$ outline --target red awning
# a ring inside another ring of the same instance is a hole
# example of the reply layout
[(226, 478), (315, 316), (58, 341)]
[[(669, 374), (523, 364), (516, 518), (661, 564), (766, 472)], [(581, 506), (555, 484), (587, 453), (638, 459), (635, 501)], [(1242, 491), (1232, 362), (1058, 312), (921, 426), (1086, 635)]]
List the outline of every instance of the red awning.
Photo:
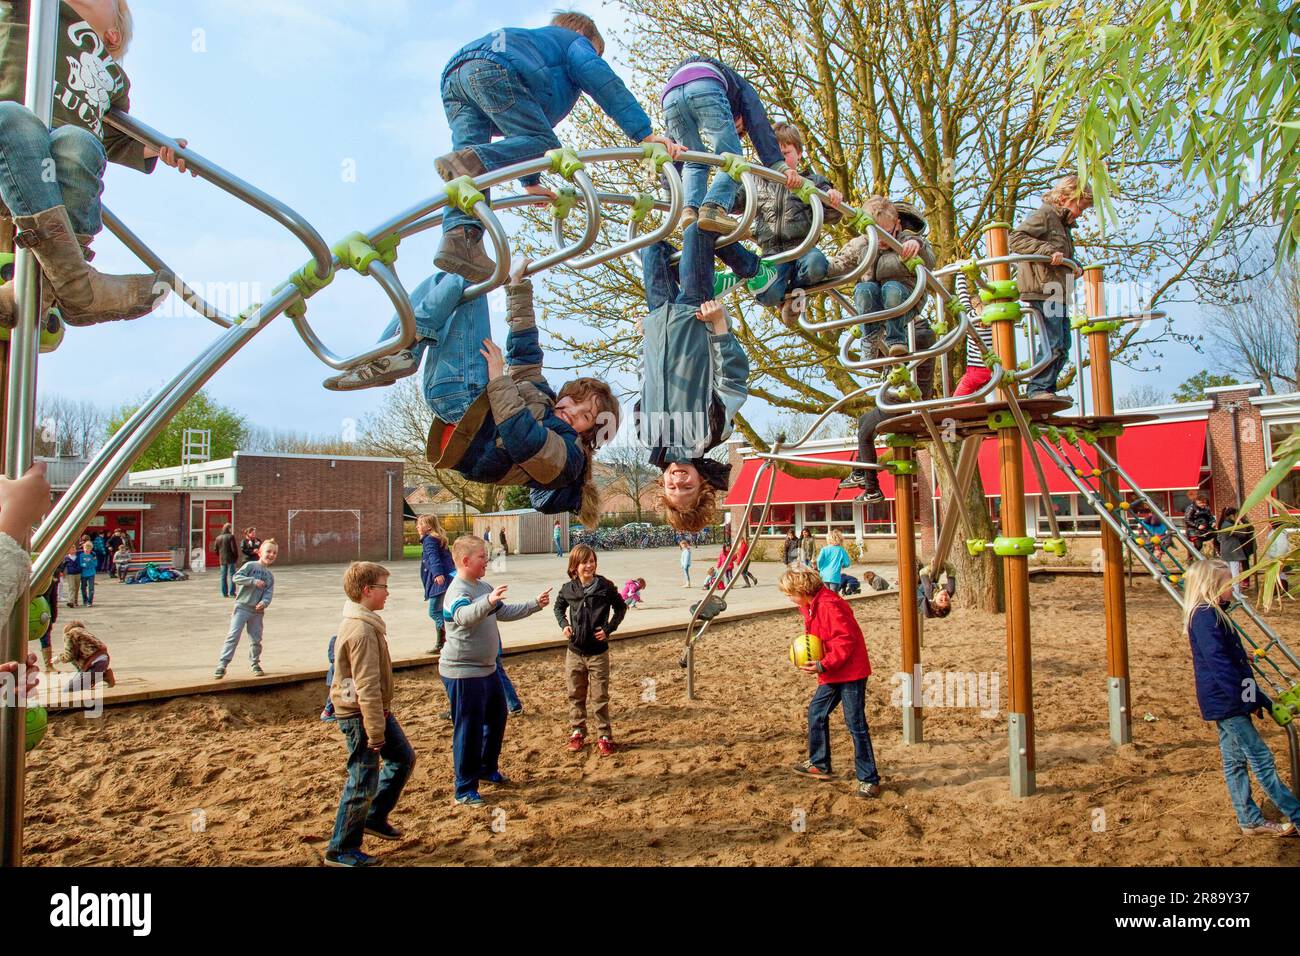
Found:
[[(1117, 454), (1120, 466), (1146, 491), (1194, 489), (1199, 486), (1206, 449), (1206, 420), (1176, 422), (1160, 422), (1130, 426), (1118, 440)], [(986, 440), (981, 448), (979, 466), (986, 496), (1000, 496), (1000, 476), (998, 446), (996, 440)], [(1045, 473), (1050, 494), (1065, 494), (1078, 491), (1046, 453), (1036, 448)], [(1025, 494), (1040, 494), (1041, 490), (1028, 453), (1024, 452)], [(1082, 464), (1078, 451), (1070, 445), (1069, 463)], [(1095, 460), (1090, 454), (1086, 463), (1091, 466)], [(1133, 490), (1123, 483), (1120, 490)]]
[[(860, 489), (837, 489), (839, 479), (798, 479), (777, 470), (772, 497), (772, 504), (824, 503), (834, 501), (851, 501), (860, 493)], [(742, 507), (746, 504), (763, 459), (747, 459), (744, 463), (725, 501), (725, 505)], [(854, 460), (855, 451), (845, 450), (836, 452), (815, 452), (805, 457), (823, 458), (829, 462)], [(895, 491), (892, 476), (886, 472), (878, 472), (882, 492), (891, 500)], [(764, 476), (754, 500), (756, 507), (765, 501), (769, 478)]]

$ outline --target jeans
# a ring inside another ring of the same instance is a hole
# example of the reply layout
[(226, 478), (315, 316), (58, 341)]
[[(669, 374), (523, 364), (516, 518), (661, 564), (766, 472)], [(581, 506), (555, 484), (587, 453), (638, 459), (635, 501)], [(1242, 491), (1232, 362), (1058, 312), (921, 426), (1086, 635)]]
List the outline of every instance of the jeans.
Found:
[(95, 584), (95, 577), (93, 576), (81, 576), (80, 581), (81, 594), (82, 602), (88, 606), (92, 605), (94, 600)]
[(1224, 773), (1230, 798), (1239, 823), (1243, 828), (1256, 826), (1265, 821), (1262, 813), (1251, 797), (1248, 767), (1268, 797), (1285, 817), (1300, 826), (1300, 801), (1283, 785), (1278, 776), (1273, 754), (1248, 716), (1235, 716), (1217, 722)]
[[(471, 147), (488, 172), (539, 156), (562, 146), (544, 110), (513, 70), (486, 59), (473, 59), (464, 63), (446, 76), (442, 84), (441, 97), (451, 132), (453, 150)], [(482, 229), (473, 217), (449, 206), (443, 225), (444, 232), (468, 225), (477, 233)], [(539, 176), (530, 176), (523, 179), (526, 184), (539, 182)], [(494, 142), (493, 135), (502, 137)]]
[[(107, 158), (103, 144), (95, 135), (80, 127), (64, 126), (51, 131), (32, 113), (19, 103), (0, 101), (0, 198), (14, 216), (30, 216), (60, 205), (66, 206), (71, 224), (78, 235), (93, 236), (103, 230), (100, 201)], [(53, 181), (47, 181), (42, 172), (47, 169), (53, 169)]]
[(813, 249), (797, 260), (777, 266), (777, 277), (770, 286), (754, 298), (759, 304), (768, 307), (779, 307), (788, 293), (798, 289), (809, 288), (823, 281), (829, 273), (829, 264), (824, 254), (818, 249)]
[(739, 277), (750, 278), (757, 274), (760, 262), (756, 255), (736, 243), (716, 249), (716, 234), (705, 232), (692, 225), (685, 230), (680, 261), (674, 265), (670, 259), (676, 250), (666, 242), (661, 242), (642, 250), (643, 278), (647, 307), (652, 312), (668, 303), (698, 306), (714, 298), (714, 271), (713, 260), (715, 255)]
[[(898, 413), (877, 408), (862, 415), (858, 422), (858, 443), (856, 460), (873, 464), (878, 462), (878, 455), (875, 446), (875, 437), (880, 425), (890, 418), (897, 417)], [(934, 359), (926, 359), (914, 373), (915, 379), (923, 399), (929, 397), (933, 383)], [(916, 342), (918, 350), (932, 347), (935, 341), (933, 332), (928, 325), (923, 325), (917, 329)], [(879, 488), (878, 473), (873, 470), (867, 470), (866, 475), (868, 487)]]
[[(662, 102), (667, 134), (691, 151), (742, 154), (742, 147), (723, 85), (715, 80), (699, 79), (687, 83), (670, 91)], [(731, 209), (739, 189), (739, 184), (719, 169), (709, 187), (710, 165), (686, 162), (683, 168), (683, 183), (686, 206), (697, 209), (704, 203), (716, 204), (726, 211)]]
[(564, 555), (560, 538), (556, 537), (554, 539), (555, 555), (563, 557)]
[(233, 658), (244, 628), (247, 627), (250, 643), (249, 655), (251, 665), (256, 666), (260, 664), (263, 632), (264, 615), (242, 606), (236, 606), (232, 614), (230, 629), (219, 658), (219, 667), (226, 668)]
[(66, 690), (71, 693), (93, 689), (102, 675), (110, 668), (110, 660), (108, 656), (101, 654), (87, 664), (86, 669), (77, 673), (66, 685)]
[(237, 588), (233, 582), (233, 576), (237, 570), (236, 566), (228, 564), (223, 564), (220, 566), (221, 590), (223, 598), (234, 597), (237, 592)]
[[(854, 288), (854, 304), (860, 316), (894, 308), (907, 300), (914, 291), (900, 281), (888, 280), (883, 283), (872, 281), (861, 281)], [(907, 323), (917, 314), (914, 310), (885, 321), (884, 341), (886, 345), (907, 344)], [(870, 323), (862, 326), (864, 342), (875, 331)]]
[(397, 803), (416, 761), (416, 755), (395, 717), (390, 714), (385, 717), (384, 744), (378, 753), (372, 751), (360, 716), (339, 718), (337, 723), (348, 747), (347, 776), (328, 848), (333, 853), (360, 849), (365, 827), (368, 823), (385, 824)]
[(685, 584), (688, 588), (691, 584), (690, 577), (690, 567), (691, 566), (687, 565), (682, 567), (683, 574), (685, 579)]
[(843, 702), (843, 717), (854, 744), (856, 777), (860, 782), (879, 783), (880, 779), (874, 756), (865, 710), (866, 696), (866, 677), (860, 680), (819, 685), (809, 705), (808, 714), (808, 754), (812, 764), (828, 772), (832, 770), (829, 736), (829, 717), (836, 706)]
[(334, 712), (332, 700), (332, 687), (335, 671), (335, 651), (337, 635), (335, 635), (330, 638), (327, 648), (327, 655), (329, 666), (326, 677), (327, 693), (323, 709), (332, 715)]
[(503, 650), (500, 646), (496, 662), (497, 670), (507, 706), (508, 711), (513, 713), (522, 709), (522, 705), (515, 688), (504, 668), (503, 659)]
[(484, 677), (466, 678), (442, 678), (450, 702), (453, 724), (453, 758), (455, 778), (455, 795), (459, 798), (477, 792), (479, 780), (496, 772), (506, 725), (507, 711), (503, 682), (495, 673)]
[[(1043, 370), (1025, 385), (1026, 394), (1041, 392), (1055, 394), (1060, 374), (1068, 363), (1071, 346), (1071, 335), (1069, 311), (1065, 302), (1050, 299), (1028, 301), (1027, 305), (1042, 318), (1041, 328), (1046, 333), (1039, 337), (1038, 353), (1035, 357), (1035, 365), (1050, 353), (1054, 357)], [(1036, 321), (1030, 316), (1030, 321)]]

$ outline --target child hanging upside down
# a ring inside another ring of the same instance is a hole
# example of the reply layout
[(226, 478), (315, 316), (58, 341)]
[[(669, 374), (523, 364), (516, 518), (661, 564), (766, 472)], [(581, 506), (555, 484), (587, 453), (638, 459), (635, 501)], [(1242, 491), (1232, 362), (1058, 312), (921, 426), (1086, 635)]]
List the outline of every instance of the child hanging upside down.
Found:
[(726, 309), (713, 298), (713, 239), (693, 225), (686, 229), (680, 263), (672, 264), (673, 247), (661, 242), (642, 251), (648, 313), (644, 321), (640, 396), (635, 411), (640, 442), (650, 448), (650, 463), (662, 471), (660, 500), (669, 524), (679, 532), (696, 532), (711, 523), (718, 493), (728, 492), (730, 466), (706, 456), (731, 435), (734, 419), (748, 396), (749, 360), (730, 328)]
[[(423, 368), (423, 393), (435, 416), (428, 438), (427, 457), (438, 469), (451, 469), (477, 483), (528, 487), (533, 508), (547, 515), (578, 511), (585, 527), (596, 526), (601, 498), (590, 473), (595, 452), (618, 432), (620, 408), (608, 384), (586, 376), (566, 382), (556, 394), (542, 373), (543, 357), (535, 319), (531, 281), (523, 277), (530, 260), (515, 260), (508, 289), (508, 333), (505, 355), (490, 339), (488, 307), (484, 296), (461, 302), (466, 283), (460, 276), (438, 273), (423, 282), (413, 293), (418, 339), (412, 348), (326, 380), (325, 387), (344, 391), (390, 384)], [(391, 337), (399, 327), (395, 317), (381, 338)]]
[[(169, 148), (158, 152), (104, 123), (109, 109), (129, 111), (130, 82), (120, 64), (132, 37), (132, 18), (126, 0), (71, 0), (60, 5), (52, 130), (23, 105), (28, 41), (28, 4), (0, 0), (0, 201), (0, 224), (14, 224), (16, 246), (31, 250), (43, 273), (42, 294), (46, 309), (57, 303), (67, 324), (81, 326), (145, 316), (158, 306), (174, 279), (167, 272), (111, 277), (90, 268), (90, 244), (103, 227), (100, 199), (106, 165), (109, 161), (151, 174), (158, 160), (185, 172), (185, 164)], [(0, 328), (14, 328), (16, 320), (14, 283), (0, 284)]]
[(952, 612), (952, 599), (956, 592), (955, 574), (950, 565), (944, 565), (937, 578), (932, 575), (928, 566), (923, 566), (918, 569), (918, 586), (917, 593), (918, 609), (927, 618), (945, 618)]

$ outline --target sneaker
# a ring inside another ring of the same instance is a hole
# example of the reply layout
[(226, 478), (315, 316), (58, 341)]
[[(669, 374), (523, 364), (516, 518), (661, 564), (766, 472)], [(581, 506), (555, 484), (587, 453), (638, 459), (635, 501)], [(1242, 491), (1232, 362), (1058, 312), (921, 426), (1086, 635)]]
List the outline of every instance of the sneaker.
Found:
[(715, 272), (714, 289), (713, 296), (715, 299), (720, 298), (743, 281), (733, 272), (729, 270), (719, 270)]
[(866, 471), (854, 470), (845, 478), (839, 482), (838, 487), (840, 490), (857, 488), (864, 488), (869, 486), (869, 475)]
[(379, 861), (374, 857), (367, 854), (358, 849), (338, 852), (332, 851), (327, 851), (324, 858), (324, 865), (332, 867), (364, 867), (377, 865)]
[(1241, 832), (1246, 835), (1269, 835), (1277, 837), (1287, 837), (1295, 835), (1296, 831), (1295, 825), (1289, 822), (1283, 823), (1264, 821), (1258, 825), (1251, 827), (1241, 826)]
[(739, 222), (726, 214), (719, 205), (712, 203), (705, 203), (700, 209), (697, 219), (697, 225), (700, 230), (712, 233), (729, 234), (737, 229)]
[(1053, 399), (1057, 396), (1054, 393), (1042, 390), (1036, 390), (1025, 395), (1024, 400), (1027, 401), (1031, 401), (1045, 399)]
[(381, 839), (392, 841), (400, 840), (403, 836), (403, 832), (386, 822), (369, 822), (365, 825), (364, 832), (375, 836)]
[(439, 713), (438, 717), (443, 720), (448, 721), (452, 721), (452, 714), (449, 708)]
[(463, 148), (435, 159), (435, 168), (437, 172), (444, 180), (448, 182), (461, 176), (479, 177), (487, 171), (477, 154), (472, 148)]
[(860, 781), (858, 787), (857, 795), (861, 798), (868, 799), (873, 799), (878, 798), (881, 794), (881, 787), (879, 783), (872, 783), (864, 781)]
[(412, 352), (405, 349), (394, 355), (382, 357), (360, 367), (327, 379), (322, 383), (326, 389), (337, 391), (346, 391), (391, 385), (401, 379), (418, 371), (419, 366)]
[(483, 249), (481, 232), (465, 227), (459, 227), (444, 233), (434, 260), (435, 267), (445, 272), (458, 274), (471, 283), (483, 282), (493, 275), (496, 267)]
[(252, 668), (252, 673), (256, 676), (265, 676), (265, 673), (260, 664), (253, 664), (251, 670)]
[(336, 722), (337, 719), (333, 711), (332, 706), (326, 706), (322, 711), (319, 717), (320, 722)]
[(760, 264), (757, 274), (746, 282), (746, 288), (752, 294), (757, 296), (768, 290), (779, 277), (779, 269), (763, 260)]
[(891, 344), (888, 348), (888, 355), (891, 357), (902, 357), (909, 354), (907, 346), (903, 344)]
[(698, 209), (688, 206), (683, 209), (683, 211), (678, 223), (678, 229), (683, 231), (698, 220)]
[(214, 679), (218, 680), (223, 679), (226, 673), (226, 668), (222, 666), (218, 666), (215, 670), (213, 674)]
[(603, 736), (599, 738), (597, 746), (600, 754), (603, 756), (609, 756), (614, 754), (617, 748), (614, 742), (608, 737)]
[(797, 774), (819, 780), (828, 780), (833, 779), (834, 775), (828, 771), (819, 768), (810, 761), (805, 761), (796, 765), (792, 768)]
[(863, 491), (854, 501), (865, 503), (876, 503), (884, 501), (885, 497), (878, 485), (868, 485)]
[(479, 807), (486, 805), (486, 802), (475, 790), (466, 795), (455, 797), (455, 803), (462, 806)]
[(580, 731), (574, 731), (570, 738), (567, 745), (569, 750), (575, 752), (581, 751), (585, 744), (585, 735)]
[(511, 781), (508, 777), (499, 771), (480, 777), (480, 781), (500, 786), (509, 785)]

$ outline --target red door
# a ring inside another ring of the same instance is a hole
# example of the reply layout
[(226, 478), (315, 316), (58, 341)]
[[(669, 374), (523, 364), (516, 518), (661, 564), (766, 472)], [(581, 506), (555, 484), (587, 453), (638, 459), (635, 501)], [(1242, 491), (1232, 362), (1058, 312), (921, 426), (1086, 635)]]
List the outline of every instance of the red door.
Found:
[(225, 525), (232, 521), (232, 510), (228, 507), (221, 509), (213, 508), (210, 502), (205, 512), (204, 530), (205, 567), (212, 568), (220, 565), (220, 557), (213, 549), (216, 539), (221, 533)]

